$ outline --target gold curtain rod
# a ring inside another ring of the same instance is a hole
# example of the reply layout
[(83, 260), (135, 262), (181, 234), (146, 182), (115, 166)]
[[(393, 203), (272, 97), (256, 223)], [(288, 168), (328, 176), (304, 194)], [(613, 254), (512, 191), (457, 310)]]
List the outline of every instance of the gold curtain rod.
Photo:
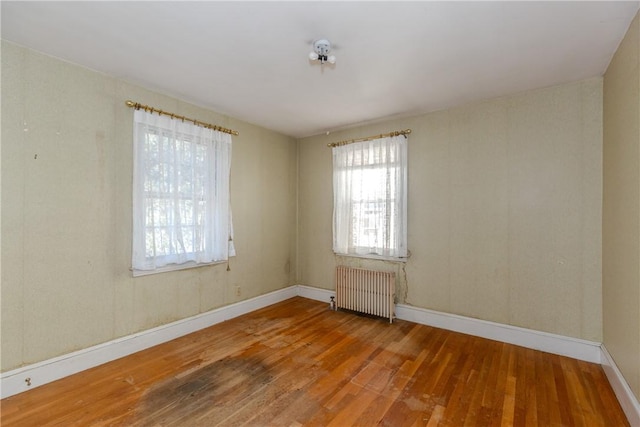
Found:
[(327, 144), (328, 147), (336, 147), (346, 145), (357, 142), (370, 141), (376, 139), (403, 135), (405, 137), (411, 133), (411, 129), (407, 129), (405, 130), (395, 131), (384, 134), (377, 135), (356, 139), (341, 141)]
[(173, 119), (179, 119), (179, 120), (191, 122), (195, 125), (218, 131), (229, 134), (234, 135), (239, 135), (238, 131), (233, 130), (203, 122), (165, 111), (152, 107), (128, 100), (124, 103), (129, 107), (134, 108), (137, 110), (143, 109), (147, 112), (154, 113), (171, 117)]

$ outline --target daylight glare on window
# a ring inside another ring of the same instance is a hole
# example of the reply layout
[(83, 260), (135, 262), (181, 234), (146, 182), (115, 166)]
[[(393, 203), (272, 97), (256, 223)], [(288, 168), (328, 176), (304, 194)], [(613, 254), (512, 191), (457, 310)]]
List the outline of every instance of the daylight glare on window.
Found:
[(142, 111), (134, 111), (134, 142), (133, 241), (132, 264), (134, 272), (164, 271), (227, 260), (234, 253), (231, 224), (229, 185), (231, 150), (231, 135)]
[(400, 136), (346, 145), (333, 148), (334, 186), (334, 252), (341, 254), (390, 258), (406, 258), (406, 137)]
[[(203, 176), (195, 172), (205, 168), (208, 160), (206, 147), (185, 139), (173, 141), (169, 138), (155, 133), (147, 133), (145, 140), (145, 150), (147, 165), (144, 184), (146, 203), (145, 240), (146, 256), (166, 256), (176, 252), (193, 253), (204, 250), (204, 237), (200, 231), (203, 226), (206, 195)], [(175, 159), (166, 158), (160, 154), (170, 149), (169, 144), (175, 144), (177, 154)], [(175, 228), (173, 224), (181, 224)]]

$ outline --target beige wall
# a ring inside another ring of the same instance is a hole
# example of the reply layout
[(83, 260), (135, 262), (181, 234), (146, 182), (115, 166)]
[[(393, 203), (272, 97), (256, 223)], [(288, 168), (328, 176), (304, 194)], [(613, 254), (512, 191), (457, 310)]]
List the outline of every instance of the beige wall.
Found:
[[(1, 289), (2, 371), (53, 357), (295, 284), (296, 166), (297, 146), (295, 140), (59, 60), (2, 42), (2, 276)], [(231, 260), (229, 273), (225, 264), (132, 279), (130, 272), (131, 235), (132, 111), (123, 104), (128, 99), (238, 130), (241, 135), (234, 137), (231, 186), (237, 256)], [(241, 285), (241, 297), (235, 296), (234, 285)]]
[(607, 70), (604, 79), (604, 183), (603, 212), (603, 304), (604, 344), (636, 396), (640, 400), (640, 15), (637, 14)]
[[(331, 151), (325, 143), (406, 128), (413, 130), (409, 140), (409, 246), (411, 257), (405, 266), (385, 262), (379, 268), (398, 271), (400, 284), (399, 302), (436, 310), (600, 342), (602, 335), (601, 263), (602, 79), (598, 78), (496, 99), (477, 104), (407, 119), (399, 119), (299, 141), (299, 250), (298, 283), (330, 289), (334, 287), (333, 270), (338, 262), (361, 265), (360, 259), (337, 259), (332, 253), (332, 224)], [(367, 261), (365, 265), (378, 267), (377, 261)]]
[[(297, 283), (332, 289), (334, 265), (344, 263), (397, 271), (400, 283), (398, 302), (595, 341), (602, 341), (602, 79), (594, 79), (530, 92), (412, 118), (394, 120), (294, 142), (290, 138), (4, 42), (2, 46), (2, 161), (1, 295), (2, 371), (33, 363)], [(127, 98), (241, 131), (233, 140), (232, 197), (238, 256), (232, 259), (230, 272), (222, 265), (136, 278), (130, 276), (131, 214), (131, 110), (123, 105)], [(604, 337), (607, 346), (638, 396), (640, 355), (640, 292), (638, 288), (640, 243), (640, 156), (638, 98), (638, 17), (605, 77)], [(403, 128), (413, 128), (409, 146), (409, 247), (413, 255), (406, 265), (337, 257), (331, 252), (331, 153), (325, 143)], [(618, 180), (630, 180), (631, 190), (618, 191)], [(234, 285), (241, 285), (242, 297), (235, 297)], [(296, 231), (296, 196), (299, 223)]]

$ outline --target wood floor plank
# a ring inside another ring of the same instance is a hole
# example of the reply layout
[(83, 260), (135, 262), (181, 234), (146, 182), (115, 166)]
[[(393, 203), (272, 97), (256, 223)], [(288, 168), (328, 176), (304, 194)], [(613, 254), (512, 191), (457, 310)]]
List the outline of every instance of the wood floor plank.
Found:
[(600, 365), (398, 320), (390, 325), (387, 320), (341, 311), (330, 311), (327, 304), (297, 297), (189, 335), (0, 401), (0, 423), (3, 427), (24, 426), (278, 426), (467, 426), (629, 426)]

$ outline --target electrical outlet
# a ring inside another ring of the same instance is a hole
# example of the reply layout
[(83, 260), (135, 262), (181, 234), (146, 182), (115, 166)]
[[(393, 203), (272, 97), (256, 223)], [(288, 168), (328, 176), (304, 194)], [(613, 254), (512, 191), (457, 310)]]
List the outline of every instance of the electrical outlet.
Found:
[(236, 285), (235, 288), (235, 296), (240, 297), (241, 295), (241, 287), (238, 285)]

